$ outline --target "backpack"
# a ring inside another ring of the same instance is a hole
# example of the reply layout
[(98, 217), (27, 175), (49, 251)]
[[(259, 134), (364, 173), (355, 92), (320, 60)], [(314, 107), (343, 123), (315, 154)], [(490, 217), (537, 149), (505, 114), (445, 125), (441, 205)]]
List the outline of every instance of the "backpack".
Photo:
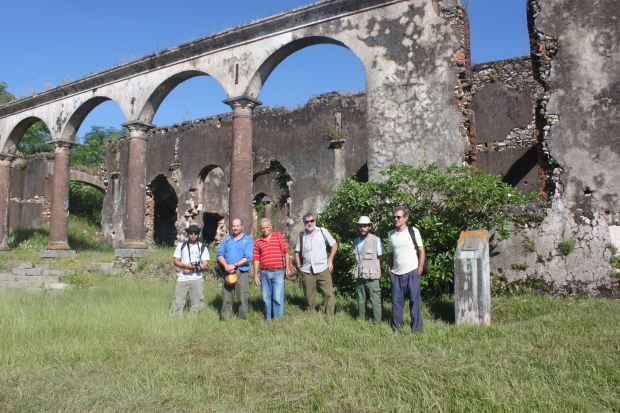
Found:
[[(420, 258), (419, 247), (416, 240), (415, 236), (415, 232), (412, 226), (408, 226), (408, 230), (411, 237), (412, 238), (418, 259), (419, 260)], [(425, 259), (423, 270), (421, 275), (429, 274), (428, 273), (428, 259)]]
[[(225, 278), (228, 273), (224, 270), (223, 266), (218, 262), (220, 261), (216, 259), (216, 264), (215, 262), (214, 270), (217, 275), (222, 278)], [(228, 235), (223, 242), (225, 243), (225, 248), (224, 255), (226, 255), (227, 250), (228, 242), (230, 238), (230, 235)]]
[[(299, 253), (300, 257), (300, 262), (303, 267), (304, 256), (303, 258), (303, 231), (299, 233), (299, 241), (300, 249)], [(324, 241), (326, 245), (326, 251), (329, 246), (326, 237), (325, 237), (321, 228), (317, 226), (316, 229), (320, 232), (324, 239)]]

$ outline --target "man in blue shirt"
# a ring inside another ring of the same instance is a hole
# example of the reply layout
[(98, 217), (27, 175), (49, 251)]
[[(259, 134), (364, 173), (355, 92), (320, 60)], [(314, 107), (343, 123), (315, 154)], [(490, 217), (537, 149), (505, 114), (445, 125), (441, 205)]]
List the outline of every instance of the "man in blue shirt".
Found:
[(239, 312), (237, 316), (240, 319), (245, 319), (248, 311), (249, 289), (249, 278), (248, 273), (253, 254), (253, 242), (251, 238), (243, 233), (243, 222), (239, 219), (233, 219), (231, 228), (233, 234), (226, 237), (221, 244), (217, 254), (217, 260), (226, 275), (223, 280), (222, 285), (222, 299), (221, 320), (223, 321), (229, 318), (232, 312), (233, 301), (235, 292), (240, 303)]

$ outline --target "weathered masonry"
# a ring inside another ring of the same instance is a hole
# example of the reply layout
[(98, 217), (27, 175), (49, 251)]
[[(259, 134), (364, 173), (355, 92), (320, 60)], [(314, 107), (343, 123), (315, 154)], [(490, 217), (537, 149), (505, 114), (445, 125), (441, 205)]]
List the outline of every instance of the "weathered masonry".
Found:
[[(106, 188), (102, 227), (103, 238), (116, 246), (137, 247), (177, 241), (190, 221), (205, 227), (205, 242), (220, 239), (232, 214), (252, 223), (253, 203), (273, 219), (275, 228), (295, 239), (303, 212), (320, 210), (329, 199), (331, 187), (343, 178), (375, 179), (384, 165), (393, 162), (436, 162), (441, 166), (464, 162), (497, 175), (526, 192), (540, 194), (540, 202), (531, 205), (546, 217), (506, 241), (490, 238), (491, 272), (495, 281), (540, 284), (557, 293), (620, 296), (620, 279), (611, 268), (612, 242), (620, 247), (620, 117), (617, 112), (620, 105), (620, 1), (595, 0), (585, 3), (566, 0), (530, 0), (526, 2), (531, 45), (531, 56), (469, 66), (467, 19), (457, 1), (334, 1), (312, 5), (192, 42), (0, 107), (0, 239), (5, 250), (7, 225), (13, 227), (51, 222), (50, 248), (66, 248), (66, 187), (71, 179)], [(294, 111), (260, 107), (260, 88), (276, 65), (293, 52), (321, 42), (347, 47), (358, 56), (366, 71), (366, 95), (325, 94)], [(82, 120), (94, 107), (111, 98), (123, 109), (131, 134), (109, 149), (104, 168), (96, 178), (68, 169), (68, 149)], [(233, 112), (158, 128), (150, 124), (161, 101), (180, 82), (197, 75), (212, 75), (226, 92)], [(28, 160), (16, 159), (15, 147), (27, 127), (40, 118), (48, 125), (57, 146), (57, 153)]]
[[(0, 240), (2, 249), (6, 247), (9, 182), (9, 168), (21, 136), (35, 121), (42, 120), (50, 130), (56, 149), (50, 210), (51, 220), (49, 249), (70, 249), (67, 240), (67, 204), (70, 150), (82, 121), (100, 103), (112, 99), (123, 111), (130, 134), (127, 153), (120, 159), (126, 169), (126, 177), (120, 190), (125, 196), (123, 219), (117, 239), (121, 239), (123, 248), (145, 248), (146, 175), (148, 132), (154, 128), (152, 121), (161, 102), (176, 85), (194, 76), (212, 76), (223, 88), (233, 111), (232, 122), (230, 172), (225, 179), (230, 185), (228, 201), (230, 215), (251, 223), (253, 170), (252, 161), (253, 110), (258, 106), (261, 88), (275, 67), (295, 51), (317, 44), (327, 43), (349, 48), (360, 60), (366, 72), (366, 123), (369, 175), (374, 178), (382, 166), (391, 162), (420, 162), (424, 151), (429, 159), (444, 165), (461, 162), (468, 145), (468, 129), (471, 125), (463, 86), (468, 80), (468, 51), (463, 13), (458, 0), (407, 1), (399, 0), (334, 0), (303, 7), (176, 47), (7, 104), (0, 108), (0, 193)], [(459, 96), (457, 104), (453, 101), (456, 92)]]
[(545, 285), (558, 294), (587, 294), (620, 297), (620, 279), (611, 267), (612, 243), (620, 248), (620, 136), (620, 33), (617, 28), (620, 17), (620, 2), (613, 0), (597, 0), (586, 2), (562, 0), (527, 0), (528, 27), (531, 41), (531, 59), (512, 59), (508, 61), (484, 63), (473, 68), (472, 105), (476, 118), (476, 159), (478, 167), (503, 176), (505, 180), (529, 192), (539, 192), (544, 203), (538, 208), (547, 215), (541, 224), (527, 228), (509, 241), (493, 242), (491, 254), (491, 271), (499, 279)]

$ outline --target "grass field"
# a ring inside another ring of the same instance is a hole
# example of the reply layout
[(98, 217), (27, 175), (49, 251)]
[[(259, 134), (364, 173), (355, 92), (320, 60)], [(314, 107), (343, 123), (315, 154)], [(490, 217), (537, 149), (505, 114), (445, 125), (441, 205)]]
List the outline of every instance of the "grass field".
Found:
[[(384, 322), (380, 325), (354, 320), (355, 302), (339, 297), (335, 319), (301, 311), (303, 296), (297, 282), (287, 280), (285, 316), (271, 324), (263, 320), (261, 295), (257, 286), (251, 289), (249, 320), (219, 322), (220, 284), (205, 282), (205, 308), (200, 315), (171, 318), (167, 309), (174, 293), (175, 282), (151, 279), (147, 271), (133, 275), (107, 276), (80, 271), (87, 262), (108, 257), (110, 253), (78, 252), (77, 260), (57, 261), (53, 264), (73, 270), (79, 286), (64, 292), (0, 291), (0, 412), (414, 412), (620, 412), (620, 300), (547, 298), (528, 295), (493, 298), (491, 327), (455, 327), (451, 298), (423, 302), (424, 329), (421, 334), (390, 331), (390, 302), (385, 303)], [(4, 261), (28, 255), (16, 244), (14, 255), (0, 258)], [(165, 258), (164, 250), (156, 255)]]
[(260, 291), (253, 287), (249, 320), (219, 322), (218, 309), (221, 304), (219, 286), (213, 282), (205, 284), (206, 309), (197, 316), (169, 317), (168, 306), (174, 292), (174, 283), (122, 277), (104, 279), (96, 289), (76, 288), (67, 292), (0, 292), (0, 412), (57, 412), (186, 411), (195, 412), (346, 411), (356, 412), (385, 411), (557, 411), (620, 412), (620, 301), (587, 299), (575, 300), (523, 296), (494, 299), (492, 328), (457, 327), (441, 319), (450, 319), (451, 302), (447, 299), (424, 303), (425, 328), (421, 334), (392, 333), (387, 320), (378, 326), (352, 318), (353, 303), (339, 299), (337, 316), (331, 319), (301, 311), (302, 292), (294, 282), (287, 284), (287, 301), (284, 318), (271, 323), (263, 321)]

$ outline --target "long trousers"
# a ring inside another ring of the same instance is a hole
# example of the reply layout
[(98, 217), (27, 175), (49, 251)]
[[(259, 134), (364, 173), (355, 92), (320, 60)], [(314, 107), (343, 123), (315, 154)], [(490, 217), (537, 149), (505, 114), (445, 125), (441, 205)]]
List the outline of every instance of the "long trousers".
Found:
[(331, 274), (328, 269), (326, 269), (319, 273), (306, 273), (302, 271), (302, 283), (306, 300), (308, 305), (308, 310), (315, 311), (315, 298), (317, 287), (323, 296), (323, 311), (325, 314), (333, 316), (335, 312), (335, 303), (332, 280)]
[(175, 292), (175, 296), (171, 304), (171, 314), (176, 316), (182, 314), (186, 301), (187, 294), (189, 294), (191, 306), (189, 311), (193, 314), (196, 314), (202, 310), (204, 306), (203, 283), (202, 278), (197, 280), (187, 281), (177, 281)]
[(403, 312), (405, 299), (409, 299), (410, 303), (411, 327), (412, 331), (418, 332), (422, 329), (423, 325), (420, 309), (420, 301), (421, 279), (416, 269), (408, 273), (399, 275), (390, 272), (392, 304), (392, 329), (396, 331), (400, 329), (403, 321)]
[(358, 319), (362, 320), (366, 320), (366, 302), (368, 298), (372, 304), (373, 318), (374, 323), (380, 323), (382, 318), (381, 289), (380, 283), (378, 279), (356, 279), (356, 294), (358, 305)]
[(222, 306), (220, 319), (223, 321), (228, 319), (232, 312), (233, 303), (235, 294), (240, 303), (239, 311), (237, 315), (237, 319), (245, 319), (248, 312), (249, 290), (249, 281), (248, 272), (237, 271), (238, 278), (236, 283), (232, 286), (227, 284), (224, 279), (222, 282)]

